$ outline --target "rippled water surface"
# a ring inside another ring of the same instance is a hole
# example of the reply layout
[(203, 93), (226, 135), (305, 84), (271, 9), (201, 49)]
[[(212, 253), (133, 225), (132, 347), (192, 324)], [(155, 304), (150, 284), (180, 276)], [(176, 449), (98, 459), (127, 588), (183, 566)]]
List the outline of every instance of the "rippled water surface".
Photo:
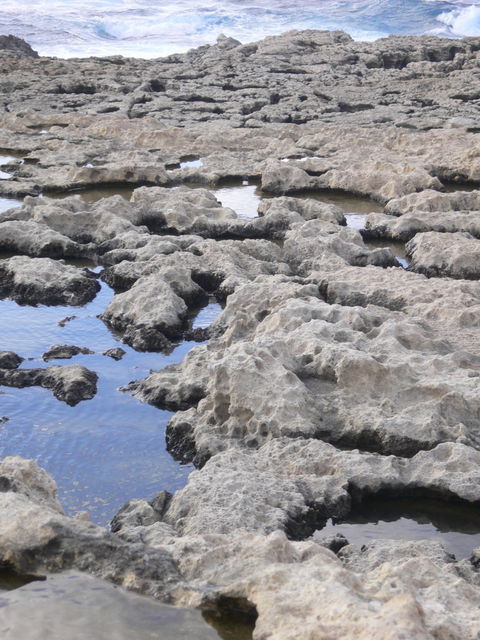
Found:
[[(119, 392), (118, 388), (133, 379), (141, 378), (171, 363), (179, 362), (196, 343), (182, 342), (170, 354), (138, 353), (125, 344), (120, 345), (127, 352), (120, 362), (103, 355), (103, 351), (119, 345), (119, 339), (96, 316), (105, 310), (114, 293), (107, 285), (103, 284), (95, 300), (83, 307), (35, 307), (21, 306), (10, 300), (0, 301), (0, 349), (12, 350), (28, 360), (21, 364), (22, 368), (44, 367), (55, 364), (81, 364), (99, 374), (98, 391), (94, 398), (72, 407), (55, 399), (50, 391), (37, 387), (22, 389), (0, 387), (0, 417), (7, 417), (8, 421), (0, 425), (0, 456), (13, 455), (32, 457), (52, 474), (59, 486), (59, 498), (68, 512), (87, 509), (95, 522), (106, 523), (126, 500), (135, 497), (152, 497), (161, 489), (175, 490), (185, 484), (191, 466), (179, 466), (165, 450), (165, 427), (171, 414), (140, 402), (128, 394)], [(68, 360), (53, 360), (46, 364), (41, 356), (53, 344), (77, 345), (95, 351), (94, 355), (80, 355)], [(207, 326), (220, 311), (220, 306), (213, 304), (201, 311), (194, 322), (194, 326)], [(76, 316), (62, 327), (57, 324), (67, 316)]]
[(54, 55), (63, 57), (116, 54), (139, 57), (156, 57), (186, 50), (207, 43), (213, 43), (220, 33), (248, 42), (293, 29), (342, 29), (357, 39), (369, 40), (394, 34), (413, 34), (430, 33), (455, 37), (480, 34), (480, 3), (475, 0), (314, 0), (299, 3), (292, 0), (178, 0), (174, 2), (166, 0), (68, 0), (4, 0), (0, 8), (0, 20), (4, 33), (10, 33), (26, 39), (43, 55)]

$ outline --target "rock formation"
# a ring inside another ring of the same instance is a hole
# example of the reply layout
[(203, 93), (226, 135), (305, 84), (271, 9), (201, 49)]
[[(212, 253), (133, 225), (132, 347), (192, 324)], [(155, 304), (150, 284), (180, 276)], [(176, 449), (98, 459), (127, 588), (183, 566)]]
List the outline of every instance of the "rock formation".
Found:
[[(327, 520), (342, 521), (371, 498), (423, 500), (476, 513), (480, 505), (480, 334), (479, 189), (478, 116), (480, 39), (388, 38), (372, 43), (355, 42), (343, 32), (289, 32), (247, 45), (222, 36), (216, 44), (154, 61), (121, 58), (76, 60), (41, 59), (15, 39), (1, 38), (0, 147), (16, 156), (7, 166), (13, 177), (0, 181), (0, 195), (13, 205), (0, 214), (0, 294), (21, 304), (82, 305), (96, 297), (99, 277), (115, 290), (100, 319), (135, 350), (170, 351), (181, 339), (209, 338), (208, 343), (192, 347), (182, 361), (130, 382), (122, 391), (162, 409), (174, 411), (166, 432), (167, 448), (177, 461), (196, 464), (184, 489), (129, 500), (112, 521), (111, 531), (62, 513), (53, 480), (33, 462), (11, 457), (0, 463), (0, 565), (23, 575), (48, 575), (64, 570), (84, 572), (171, 604), (200, 608), (208, 617), (239, 615), (256, 639), (474, 640), (480, 633), (480, 551), (473, 540), (468, 558), (455, 557), (441, 541), (373, 540), (360, 547), (341, 537), (321, 534)], [(96, 394), (97, 375), (77, 364), (26, 369), (15, 352), (1, 351), (0, 384), (15, 386), (40, 384), (71, 405)], [(192, 328), (194, 313), (214, 299), (224, 308), (211, 326)], [(81, 347), (57, 345), (44, 359), (86, 353)], [(99, 275), (69, 262), (79, 258), (104, 268)], [(407, 266), (397, 260), (399, 243), (406, 244)], [(113, 347), (103, 353), (119, 361), (125, 352)], [(6, 611), (18, 611), (20, 597), (8, 599)], [(251, 206), (249, 217), (240, 212), (246, 192)]]

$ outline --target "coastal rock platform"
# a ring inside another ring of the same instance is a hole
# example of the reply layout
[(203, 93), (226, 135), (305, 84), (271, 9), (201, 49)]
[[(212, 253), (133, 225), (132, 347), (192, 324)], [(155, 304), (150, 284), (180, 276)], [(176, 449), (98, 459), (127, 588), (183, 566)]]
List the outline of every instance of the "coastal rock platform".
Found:
[[(405, 640), (476, 640), (480, 633), (480, 544), (473, 542), (463, 558), (439, 540), (371, 539), (361, 546), (321, 534), (328, 521), (342, 522), (372, 499), (434, 501), (437, 509), (460, 508), (475, 518), (480, 508), (480, 157), (479, 76), (480, 38), (391, 37), (373, 43), (355, 42), (343, 32), (295, 31), (247, 45), (221, 36), (216, 44), (154, 61), (118, 57), (69, 60), (41, 58), (16, 39), (0, 38), (0, 146), (10, 178), (0, 180), (0, 295), (24, 305), (82, 305), (96, 297), (100, 279), (112, 286), (113, 296), (99, 317), (119, 338), (138, 351), (168, 352), (183, 339), (202, 338), (181, 361), (132, 381), (121, 391), (173, 414), (166, 430), (166, 447), (177, 461), (196, 465), (184, 489), (131, 499), (114, 517), (110, 532), (84, 518), (65, 515), (56, 497), (56, 484), (35, 462), (12, 456), (0, 461), (0, 565), (19, 575), (42, 577), (64, 571), (82, 572), (170, 604), (201, 609), (206, 617), (241, 616), (256, 640)], [(40, 384), (71, 405), (96, 394), (97, 374), (76, 364), (28, 370), (7, 343), (0, 354), (2, 385)], [(222, 311), (208, 327), (192, 329), (192, 316), (210, 300), (222, 305)], [(86, 346), (55, 345), (63, 356), (92, 353)], [(104, 352), (119, 361), (125, 351)], [(211, 637), (200, 625), (197, 637)]]

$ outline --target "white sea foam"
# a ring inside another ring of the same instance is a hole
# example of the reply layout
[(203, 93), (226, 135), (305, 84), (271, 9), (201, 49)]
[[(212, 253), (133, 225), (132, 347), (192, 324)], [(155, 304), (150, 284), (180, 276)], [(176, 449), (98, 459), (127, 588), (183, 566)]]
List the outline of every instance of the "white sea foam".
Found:
[(442, 13), (438, 16), (438, 20), (447, 26), (453, 35), (460, 36), (480, 36), (480, 6), (476, 5), (465, 6), (465, 7)]
[(372, 40), (392, 34), (416, 34), (434, 32), (452, 36), (480, 34), (480, 2), (453, 0), (311, 0), (302, 3), (294, 0), (161, 0), (48, 0), (2, 0), (0, 7), (0, 33), (11, 33), (25, 39), (43, 55), (55, 55), (61, 57), (122, 54), (126, 56), (157, 57), (183, 51), (207, 43), (214, 43), (220, 32), (246, 43), (292, 29), (343, 29), (358, 40)]

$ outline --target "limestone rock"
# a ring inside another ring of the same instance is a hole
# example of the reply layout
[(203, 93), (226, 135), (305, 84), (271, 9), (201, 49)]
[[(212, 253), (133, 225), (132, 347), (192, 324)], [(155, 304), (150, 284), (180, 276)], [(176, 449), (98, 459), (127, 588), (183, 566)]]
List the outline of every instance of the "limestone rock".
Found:
[(93, 299), (100, 287), (93, 273), (88, 270), (69, 266), (49, 258), (33, 258), (16, 256), (3, 261), (0, 265), (0, 296), (9, 297), (22, 304), (73, 305), (81, 305)]
[(411, 260), (410, 269), (429, 276), (444, 276), (461, 279), (478, 279), (480, 275), (480, 242), (468, 233), (441, 233), (433, 232), (420, 233), (407, 243), (406, 248), (407, 254)]
[(11, 351), (0, 351), (0, 369), (14, 369), (18, 368), (20, 364), (25, 360), (15, 353)]
[(69, 359), (77, 355), (82, 354), (93, 354), (94, 352), (89, 349), (85, 347), (80, 347), (72, 345), (53, 345), (48, 351), (44, 353), (42, 357), (44, 361), (49, 361), (55, 359)]
[(412, 193), (403, 197), (390, 200), (385, 208), (385, 212), (390, 215), (401, 215), (409, 213), (424, 212), (438, 212), (476, 210), (480, 210), (480, 191), (457, 191), (449, 193), (442, 193), (429, 189), (425, 189), (418, 193)]
[[(417, 233), (434, 232), (451, 234), (457, 232), (465, 232), (480, 238), (480, 226), (477, 213), (468, 211), (442, 212), (426, 212), (420, 211), (413, 213), (406, 213), (398, 217), (375, 213), (368, 216), (365, 230), (361, 233), (367, 238), (390, 239), (397, 242), (406, 242), (412, 239)], [(447, 234), (447, 238), (452, 236)]]
[(81, 401), (93, 398), (96, 394), (98, 377), (96, 373), (80, 365), (70, 365), (66, 366), (53, 366), (43, 369), (0, 369), (0, 383), (7, 386), (22, 388), (33, 386), (39, 386), (51, 390), (57, 399), (65, 402), (71, 406), (75, 406)]

